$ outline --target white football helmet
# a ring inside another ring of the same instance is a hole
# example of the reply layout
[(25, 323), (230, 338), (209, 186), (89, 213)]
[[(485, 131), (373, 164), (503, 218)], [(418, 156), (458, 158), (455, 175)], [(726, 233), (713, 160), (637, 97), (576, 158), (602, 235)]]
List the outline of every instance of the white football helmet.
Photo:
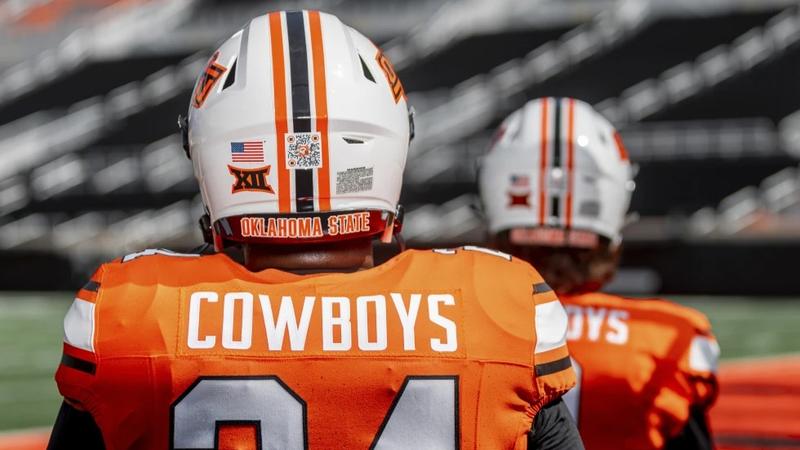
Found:
[(387, 240), (399, 229), (398, 202), (409, 143), (413, 127), (403, 88), (388, 59), (369, 39), (331, 15), (315, 11), (275, 12), (254, 19), (219, 47), (198, 79), (189, 108), (188, 121), (183, 118), (184, 146), (193, 163), (216, 249), (238, 242), (291, 243), (315, 242), (380, 234)]
[[(573, 98), (539, 98), (531, 101), (508, 117), (499, 127), (488, 154), (483, 158), (479, 173), (479, 189), (490, 232), (494, 234), (504, 231), (512, 232), (511, 240), (517, 243), (538, 243), (591, 248), (596, 242), (596, 235), (607, 237), (614, 243), (619, 243), (633, 188), (632, 170), (627, 153), (615, 128), (589, 105)], [(565, 235), (564, 230), (575, 231)]]

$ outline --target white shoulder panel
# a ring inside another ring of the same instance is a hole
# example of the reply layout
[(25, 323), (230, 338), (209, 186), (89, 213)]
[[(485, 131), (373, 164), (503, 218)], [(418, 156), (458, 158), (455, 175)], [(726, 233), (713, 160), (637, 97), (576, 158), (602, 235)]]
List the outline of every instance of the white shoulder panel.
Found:
[(535, 318), (536, 334), (537, 340), (535, 349), (535, 353), (540, 353), (555, 349), (565, 345), (568, 321), (567, 315), (561, 303), (557, 299), (546, 303), (536, 305)]
[(704, 336), (695, 336), (692, 341), (689, 356), (689, 365), (692, 370), (700, 372), (716, 372), (720, 353), (720, 349), (716, 340), (712, 338)]
[(67, 312), (64, 321), (64, 341), (68, 344), (73, 346), (90, 352), (94, 352), (95, 317), (94, 318), (95, 304), (79, 298), (75, 298), (73, 303)]

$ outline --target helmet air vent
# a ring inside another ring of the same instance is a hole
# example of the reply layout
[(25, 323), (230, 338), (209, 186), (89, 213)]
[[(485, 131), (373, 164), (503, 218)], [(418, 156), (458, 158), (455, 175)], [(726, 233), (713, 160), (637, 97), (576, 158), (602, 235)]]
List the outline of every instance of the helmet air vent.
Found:
[(234, 60), (233, 64), (232, 64), (221, 90), (223, 91), (234, 84), (236, 76), (237, 60)]
[(361, 55), (359, 54), (358, 56), (360, 61), (362, 70), (365, 77), (366, 78), (370, 81), (377, 84), (372, 74)]
[(343, 139), (346, 143), (351, 144), (363, 144), (366, 142), (362, 139), (353, 137), (343, 137)]

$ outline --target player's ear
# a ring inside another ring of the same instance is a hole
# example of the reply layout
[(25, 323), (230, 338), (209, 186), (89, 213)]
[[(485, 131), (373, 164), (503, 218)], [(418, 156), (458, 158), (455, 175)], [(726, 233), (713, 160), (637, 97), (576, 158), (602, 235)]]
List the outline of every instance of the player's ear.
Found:
[(609, 249), (609, 253), (611, 254), (614, 264), (616, 265), (618, 264), (621, 257), (622, 251), (622, 243), (618, 243), (616, 244), (612, 244), (610, 248)]
[(486, 221), (486, 217), (485, 210), (482, 203), (481, 197), (478, 195), (473, 195), (470, 199), (469, 206), (473, 213), (484, 222)]
[(592, 290), (597, 290), (614, 278), (617, 270), (622, 252), (622, 244), (618, 242), (616, 243), (603, 240), (592, 252), (591, 262), (589, 263), (588, 285), (592, 286)]

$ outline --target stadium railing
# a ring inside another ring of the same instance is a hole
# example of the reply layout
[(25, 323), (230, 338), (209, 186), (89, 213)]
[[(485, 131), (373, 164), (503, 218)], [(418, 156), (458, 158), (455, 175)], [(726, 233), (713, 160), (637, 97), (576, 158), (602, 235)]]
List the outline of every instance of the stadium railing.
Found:
[[(442, 144), (464, 138), (482, 130), (491, 123), (517, 107), (524, 101), (526, 91), (569, 70), (577, 70), (589, 57), (595, 58), (604, 54), (630, 40), (649, 24), (662, 17), (683, 14), (700, 8), (706, 14), (729, 12), (747, 6), (736, 2), (722, 2), (715, 5), (699, 5), (686, 9), (683, 2), (620, 2), (615, 10), (607, 11), (596, 16), (589, 22), (577, 27), (557, 40), (549, 42), (535, 49), (524, 57), (509, 61), (484, 74), (479, 74), (458, 85), (445, 95), (439, 92), (433, 94), (439, 101), (420, 101), (417, 153), (425, 152)], [(656, 82), (647, 80), (641, 85), (633, 86), (626, 96), (640, 96), (629, 101), (632, 105), (647, 110), (658, 98), (650, 85)], [(788, 44), (792, 39), (790, 30), (785, 29), (793, 23), (772, 21), (770, 30), (776, 41)], [(709, 78), (721, 79), (720, 60), (712, 58), (701, 66)], [(736, 49), (753, 62), (758, 51), (751, 36)], [(760, 2), (761, 8), (786, 6), (796, 4), (790, 1)], [(603, 110), (618, 106), (618, 100), (609, 100), (599, 105)], [(411, 93), (412, 101), (419, 101), (426, 93)], [(616, 119), (617, 111), (607, 111)], [(698, 59), (710, 58), (713, 52)]]
[(167, 33), (188, 18), (197, 0), (176, 0), (164, 2), (149, 2), (130, 8), (121, 8), (117, 5), (112, 5), (99, 12), (96, 21), (72, 32), (56, 46), (45, 50), (33, 57), (23, 61), (5, 71), (0, 78), (0, 104), (11, 102), (23, 95), (36, 89), (45, 84), (74, 70), (91, 58), (117, 58), (130, 52), (133, 48), (145, 46), (162, 40)]
[(800, 9), (791, 7), (769, 21), (763, 28), (759, 27), (749, 31), (738, 38), (729, 45), (721, 45), (701, 55), (693, 61), (688, 61), (666, 71), (658, 77), (645, 80), (627, 89), (618, 97), (605, 100), (596, 105), (601, 113), (617, 124), (621, 124), (640, 121), (654, 115), (667, 107), (687, 100), (729, 79), (746, 73), (765, 61), (778, 57), (800, 41)]
[(443, 51), (454, 44), (471, 36), (504, 32), (521, 29), (549, 28), (562, 25), (574, 26), (603, 11), (614, 7), (618, 0), (569, 1), (553, 2), (538, 0), (533, 1), (497, 0), (491, 2), (468, 0), (447, 2), (434, 14), (414, 27), (410, 32), (387, 43), (384, 50), (392, 61), (396, 69), (401, 70), (418, 63), (423, 59), (435, 53)]
[(201, 241), (196, 219), (202, 214), (202, 205), (198, 196), (191, 200), (181, 200), (161, 208), (144, 210), (133, 214), (129, 211), (91, 211), (72, 217), (56, 216), (43, 213), (33, 213), (16, 220), (0, 225), (0, 250), (22, 249), (61, 253), (98, 260), (160, 245), (170, 245), (182, 247), (192, 247)]
[(798, 227), (800, 223), (800, 170), (796, 167), (787, 167), (772, 175), (767, 177), (757, 186), (747, 186), (726, 197), (715, 207), (702, 208), (692, 215), (687, 225), (691, 235), (710, 237), (736, 237), (768, 239), (800, 238)]
[[(141, 82), (133, 82), (114, 90), (105, 97), (96, 97), (73, 105), (65, 115), (42, 113), (36, 113), (36, 120), (39, 124), (17, 134), (12, 133), (19, 128), (16, 120), (0, 128), (0, 136), (8, 136), (0, 141), (0, 146), (9, 149), (0, 154), (0, 178), (4, 178), (32, 168), (59, 155), (73, 152), (96, 141), (111, 129), (111, 125), (117, 123), (149, 106), (155, 105), (182, 94), (193, 81), (205, 62), (205, 56), (193, 56), (174, 66), (168, 67), (157, 72)], [(30, 122), (30, 118), (19, 119)]]
[(487, 75), (479, 75), (463, 82), (451, 90), (445, 103), (438, 105), (427, 111), (420, 111), (414, 154), (419, 154), (444, 143), (457, 141), (483, 129), (499, 116), (520, 105), (509, 104), (509, 100), (520, 94), (530, 85), (541, 82), (570, 67), (577, 66), (590, 55), (595, 57), (634, 35), (652, 17), (648, 10), (649, 2), (624, 2), (616, 9), (599, 14), (588, 23), (578, 26), (555, 42), (550, 42), (535, 49), (522, 59), (510, 61), (500, 66)]

